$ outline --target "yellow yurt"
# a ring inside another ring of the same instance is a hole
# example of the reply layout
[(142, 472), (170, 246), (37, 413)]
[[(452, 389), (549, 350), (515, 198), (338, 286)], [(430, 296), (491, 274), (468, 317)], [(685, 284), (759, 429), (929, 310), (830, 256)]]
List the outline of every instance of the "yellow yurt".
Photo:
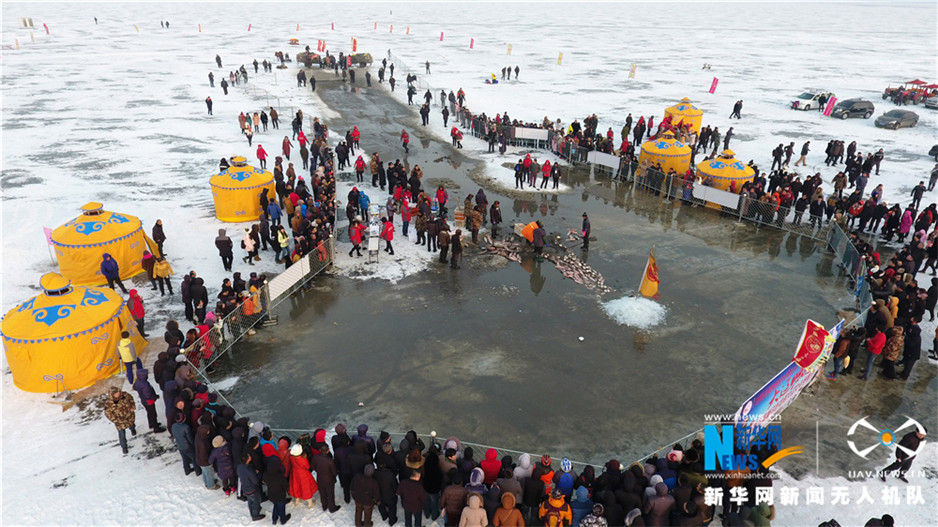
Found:
[(719, 156), (711, 160), (704, 161), (697, 164), (697, 176), (703, 180), (711, 178), (714, 183), (713, 187), (721, 190), (730, 191), (731, 184), (736, 181), (735, 192), (739, 192), (744, 183), (752, 181), (755, 173), (752, 168), (735, 159), (735, 153), (730, 150), (724, 150)]
[(276, 195), (276, 191), (273, 176), (271, 172), (248, 165), (246, 159), (241, 156), (231, 157), (229, 168), (210, 179), (217, 218), (222, 221), (229, 222), (244, 222), (257, 220), (261, 212), (259, 196), (264, 188), (269, 188), (269, 196), (273, 199)]
[(40, 282), (43, 292), (9, 311), (0, 323), (0, 332), (8, 364), (12, 372), (14, 384), (22, 390), (32, 392), (53, 392), (79, 389), (90, 385), (119, 371), (121, 363), (116, 349), (122, 331), (129, 331), (139, 356), (148, 344), (139, 334), (130, 313), (121, 297), (111, 289), (91, 287), (72, 286), (67, 279), (55, 272), (42, 275)]
[(690, 147), (675, 139), (671, 132), (665, 131), (661, 136), (642, 144), (639, 158), (640, 162), (647, 162), (653, 165), (659, 162), (666, 173), (673, 168), (676, 173), (683, 175), (690, 167), (692, 151)]
[(677, 104), (671, 107), (665, 109), (665, 117), (671, 116), (672, 122), (675, 127), (683, 120), (684, 124), (690, 124), (693, 130), (699, 134), (702, 122), (703, 111), (697, 108), (691, 103), (689, 99), (685, 97)]
[(108, 283), (99, 270), (104, 254), (109, 253), (119, 265), (121, 279), (126, 279), (143, 271), (141, 264), (143, 251), (148, 250), (158, 256), (157, 245), (146, 235), (139, 219), (130, 215), (104, 211), (102, 203), (92, 202), (81, 207), (82, 215), (55, 229), (51, 235), (51, 241), (56, 253), (61, 275), (77, 285), (99, 285)]

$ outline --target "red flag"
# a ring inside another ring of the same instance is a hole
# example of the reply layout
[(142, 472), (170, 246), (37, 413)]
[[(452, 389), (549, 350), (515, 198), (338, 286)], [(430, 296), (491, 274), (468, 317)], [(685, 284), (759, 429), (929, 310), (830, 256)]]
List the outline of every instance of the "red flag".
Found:
[(252, 24), (249, 24), (248, 29), (247, 27), (247, 31), (250, 31), (252, 26)]
[(440, 37), (440, 41), (443, 41), (444, 34), (445, 33), (441, 32)]
[(472, 49), (474, 48), (474, 38), (471, 38), (469, 48)]
[(825, 339), (829, 334), (821, 325), (809, 319), (806, 323), (793, 360), (801, 367), (806, 369), (814, 365), (820, 357), (824, 350), (825, 344)]

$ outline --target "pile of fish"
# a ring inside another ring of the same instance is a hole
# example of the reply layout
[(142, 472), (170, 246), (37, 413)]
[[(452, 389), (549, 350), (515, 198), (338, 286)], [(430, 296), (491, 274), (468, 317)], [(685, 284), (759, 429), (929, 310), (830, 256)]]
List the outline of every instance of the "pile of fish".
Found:
[[(615, 290), (604, 284), (604, 278), (600, 273), (572, 254), (556, 255), (545, 251), (544, 257), (556, 266), (563, 276), (567, 277), (601, 295)], [(523, 243), (516, 241), (494, 241), (486, 234), (481, 240), (480, 252), (484, 254), (497, 255), (519, 263), (523, 260), (520, 254), (526, 247)], [(572, 230), (568, 234), (568, 239), (579, 240), (579, 234)], [(567, 249), (561, 244), (556, 242), (553, 246)]]
[(556, 256), (547, 254), (546, 258), (553, 263), (564, 276), (573, 280), (577, 283), (585, 286), (589, 289), (601, 295), (607, 293), (615, 290), (604, 284), (604, 278), (600, 273), (578, 258), (570, 254), (565, 254), (561, 256)]
[(521, 259), (519, 252), (521, 249), (521, 244), (513, 242), (501, 242), (493, 241), (488, 235), (484, 235), (482, 241), (485, 245), (481, 252), (489, 254), (498, 255), (502, 256), (512, 261), (520, 263)]

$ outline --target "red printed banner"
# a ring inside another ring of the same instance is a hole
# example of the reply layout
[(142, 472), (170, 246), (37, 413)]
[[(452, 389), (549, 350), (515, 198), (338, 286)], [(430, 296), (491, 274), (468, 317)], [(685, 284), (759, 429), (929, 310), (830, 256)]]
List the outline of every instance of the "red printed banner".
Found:
[(832, 96), (829, 100), (827, 104), (823, 113), (826, 116), (830, 116), (835, 105), (837, 101), (837, 98)]
[(469, 48), (472, 49), (474, 48), (474, 38), (471, 38)]
[(718, 84), (718, 78), (714, 77), (709, 91), (710, 94), (714, 94)]
[(802, 368), (807, 369), (814, 365), (824, 351), (825, 341), (829, 334), (821, 325), (809, 319), (806, 323), (793, 360)]

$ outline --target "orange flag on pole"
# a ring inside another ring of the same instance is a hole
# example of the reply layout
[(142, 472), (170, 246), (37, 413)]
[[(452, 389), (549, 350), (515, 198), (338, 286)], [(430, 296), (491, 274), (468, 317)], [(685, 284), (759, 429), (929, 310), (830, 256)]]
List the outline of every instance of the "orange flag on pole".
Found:
[(640, 289), (642, 296), (649, 298), (657, 298), (659, 281), (658, 270), (655, 259), (652, 252), (651, 252), (643, 274)]

